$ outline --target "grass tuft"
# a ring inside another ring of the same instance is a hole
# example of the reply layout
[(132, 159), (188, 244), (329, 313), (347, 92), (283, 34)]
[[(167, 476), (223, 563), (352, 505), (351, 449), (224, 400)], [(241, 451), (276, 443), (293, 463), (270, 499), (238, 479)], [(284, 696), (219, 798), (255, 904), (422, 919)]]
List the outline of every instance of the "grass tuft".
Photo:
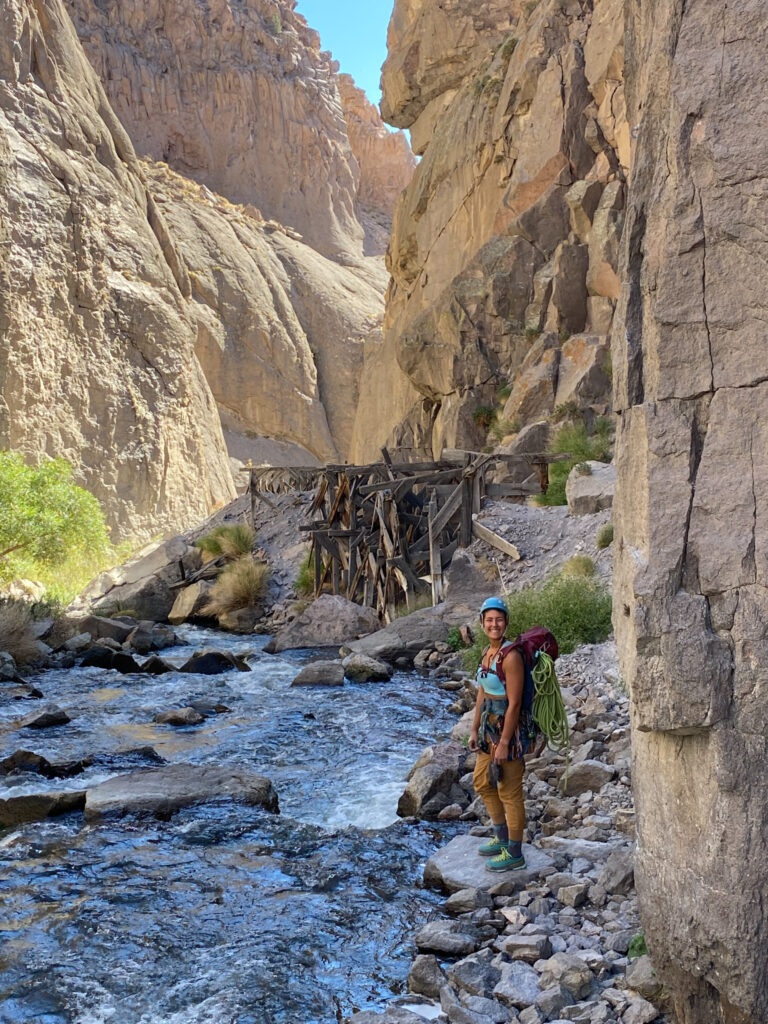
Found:
[(294, 589), (299, 596), (306, 597), (314, 596), (314, 561), (313, 552), (310, 550), (300, 566), (294, 584)]
[(549, 487), (545, 494), (535, 496), (535, 502), (542, 506), (566, 505), (565, 485), (569, 474), (574, 466), (581, 462), (594, 461), (610, 462), (611, 456), (612, 434), (612, 425), (606, 417), (601, 417), (596, 421), (591, 434), (587, 432), (586, 426), (582, 423), (565, 422), (557, 429), (548, 450), (553, 454), (571, 454), (567, 461), (550, 464), (549, 473)]
[(243, 555), (223, 569), (210, 591), (204, 611), (218, 616), (244, 608), (255, 606), (266, 595), (270, 574), (269, 568), (266, 563), (254, 561), (250, 555)]
[[(510, 640), (533, 626), (545, 626), (555, 635), (561, 654), (570, 653), (580, 644), (603, 642), (611, 632), (611, 596), (604, 584), (591, 578), (560, 573), (539, 586), (506, 595), (505, 599), (509, 614), (509, 623), (506, 635)], [(475, 671), (488, 640), (481, 634), (465, 655), (465, 665), (470, 672)]]
[(255, 539), (255, 534), (249, 525), (241, 524), (221, 525), (216, 527), (208, 534), (198, 539), (194, 544), (201, 550), (204, 561), (209, 561), (221, 556), (234, 560), (251, 553)]
[(599, 550), (603, 550), (609, 546), (613, 542), (614, 536), (614, 527), (612, 523), (606, 523), (599, 528), (596, 535), (596, 546)]
[(592, 558), (586, 555), (574, 555), (564, 563), (560, 571), (563, 576), (591, 578), (595, 576), (595, 564)]

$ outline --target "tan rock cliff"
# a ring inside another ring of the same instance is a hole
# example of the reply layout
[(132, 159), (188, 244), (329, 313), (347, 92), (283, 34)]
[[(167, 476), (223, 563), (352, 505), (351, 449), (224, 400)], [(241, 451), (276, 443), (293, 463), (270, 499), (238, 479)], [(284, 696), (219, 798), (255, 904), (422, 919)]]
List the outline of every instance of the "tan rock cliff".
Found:
[(88, 0), (66, 0), (85, 49), (139, 155), (168, 163), (175, 171), (205, 185), (234, 202), (255, 205), (266, 217), (297, 229), (307, 242), (325, 255), (346, 260), (362, 254), (363, 229), (356, 215), (357, 174), (335, 83), (336, 63), (320, 47), (319, 37), (294, 10), (294, 0), (209, 0), (146, 0), (129, 4)]
[(124, 534), (145, 537), (203, 517), (233, 495), (232, 479), (215, 404), (196, 357), (197, 325), (189, 310), (190, 280), (172, 242), (163, 216), (145, 186), (130, 140), (112, 111), (97, 78), (86, 59), (60, 0), (0, 0), (0, 445), (32, 455), (66, 456), (76, 467), (78, 480), (102, 500), (110, 523)]
[[(383, 75), (385, 117), (416, 132), (423, 158), (396, 208), (388, 262), (392, 277), (388, 295), (383, 348), (371, 350), (372, 365), (401, 368), (403, 376), (394, 376), (377, 417), (381, 435), (360, 445), (356, 456), (367, 454), (386, 439), (437, 453), (444, 445), (477, 447), (486, 440), (473, 418), (478, 405), (494, 405), (499, 385), (510, 380), (516, 387), (503, 414), (522, 425), (552, 412), (555, 403), (575, 399), (604, 408), (608, 400), (607, 341), (618, 291), (618, 262), (629, 138), (624, 111), (622, 72), (623, 29), (621, 0), (579, 4), (545, 0), (521, 13), (520, 5), (397, 0), (390, 27), (390, 52)], [(594, 360), (579, 375), (561, 343), (572, 335), (584, 336), (576, 349)], [(375, 373), (365, 373), (362, 405), (376, 408)], [(396, 411), (403, 418), (395, 428), (387, 417)], [(559, 382), (562, 375), (576, 391), (566, 392)]]
[(634, 783), (638, 821), (637, 887), (648, 945), (682, 1024), (758, 1024), (768, 1019), (768, 920), (763, 907), (768, 875), (768, 800), (763, 776), (768, 753), (768, 605), (766, 543), (768, 400), (765, 336), (768, 138), (754, 129), (767, 105), (765, 9), (758, 0), (739, 3), (628, 0), (627, 47), (628, 110), (636, 140), (621, 268), (622, 292), (613, 339), (616, 408), (618, 413), (614, 622), (624, 675), (632, 696)]

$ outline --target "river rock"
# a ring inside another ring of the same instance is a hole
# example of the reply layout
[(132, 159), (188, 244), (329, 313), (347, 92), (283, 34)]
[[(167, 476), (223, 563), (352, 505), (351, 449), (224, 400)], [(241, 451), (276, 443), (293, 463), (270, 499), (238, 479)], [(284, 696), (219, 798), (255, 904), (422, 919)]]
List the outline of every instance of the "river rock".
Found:
[(114, 618), (105, 617), (91, 614), (86, 616), (78, 622), (79, 631), (89, 633), (94, 640), (111, 639), (122, 645), (132, 630), (133, 626)]
[(583, 999), (587, 996), (591, 989), (594, 979), (593, 973), (584, 961), (578, 957), (565, 953), (556, 953), (542, 965), (541, 980), (541, 988), (545, 989), (558, 984), (563, 986), (577, 998)]
[(79, 774), (93, 763), (93, 756), (75, 761), (55, 763), (51, 763), (43, 756), (27, 750), (20, 749), (0, 761), (0, 775), (24, 772), (29, 772), (41, 775), (47, 778), (65, 778)]
[(154, 716), (153, 721), (158, 724), (164, 724), (181, 727), (198, 725), (205, 721), (205, 716), (191, 706), (176, 708), (163, 712), (159, 713)]
[(483, 907), (493, 908), (493, 900), (486, 891), (475, 888), (466, 888), (453, 893), (446, 900), (443, 906), (446, 912), (453, 915), (459, 915), (472, 912)]
[(139, 620), (164, 621), (172, 608), (175, 598), (175, 592), (170, 590), (168, 580), (162, 576), (153, 574), (144, 578), (109, 589), (106, 595), (93, 602), (92, 606), (94, 613), (110, 613), (116, 610), (127, 610)]
[(17, 668), (16, 663), (12, 655), (8, 652), (4, 651), (0, 651), (0, 680), (7, 680), (14, 681), (17, 675)]
[(388, 681), (393, 675), (392, 669), (386, 662), (361, 654), (352, 654), (343, 659), (345, 677), (354, 682), (369, 682)]
[(405, 790), (398, 802), (397, 814), (402, 817), (414, 816), (434, 821), (441, 810), (453, 803), (457, 796), (466, 804), (466, 796), (457, 784), (462, 774), (466, 751), (460, 743), (450, 742), (427, 748), (411, 770)]
[(142, 663), (140, 669), (142, 673), (156, 675), (164, 674), (177, 670), (176, 666), (157, 655), (152, 655)]
[(446, 982), (446, 976), (442, 970), (436, 957), (431, 954), (418, 954), (414, 960), (407, 981), (408, 991), (423, 995), (435, 999), (439, 998), (441, 988)]
[(659, 1015), (657, 1008), (650, 1002), (642, 998), (633, 998), (630, 1002), (622, 1017), (622, 1024), (651, 1024)]
[(82, 632), (69, 638), (63, 645), (66, 650), (74, 654), (77, 654), (87, 649), (90, 645), (92, 641), (91, 633), (86, 632)]
[(123, 645), (124, 649), (135, 652), (139, 654), (146, 655), (153, 651), (161, 650), (178, 644), (178, 639), (170, 626), (147, 620), (141, 620), (128, 636)]
[(275, 813), (279, 811), (277, 795), (269, 779), (235, 765), (194, 765), (181, 763), (155, 769), (133, 772), (112, 778), (86, 791), (85, 819), (93, 820), (112, 815), (153, 815), (164, 819), (180, 808), (225, 798), (260, 806)]
[(182, 665), (179, 671), (197, 674), (212, 675), (220, 674), (234, 670), (243, 672), (252, 671), (244, 660), (227, 652), (211, 651), (206, 651), (199, 654), (195, 654)]
[(505, 936), (499, 943), (500, 948), (513, 960), (521, 960), (529, 964), (533, 964), (552, 955), (552, 947), (548, 936), (544, 934), (533, 934)]
[(501, 973), (499, 967), (489, 961), (485, 951), (478, 954), (467, 956), (448, 969), (448, 976), (452, 984), (457, 988), (471, 995), (489, 998), (501, 978)]
[(569, 474), (566, 484), (566, 497), (570, 515), (583, 515), (595, 513), (612, 507), (616, 477), (614, 465), (593, 461), (576, 464)]
[(23, 823), (42, 820), (46, 818), (76, 810), (82, 809), (85, 803), (86, 791), (73, 791), (69, 792), (49, 792), (19, 796), (13, 796), (0, 800), (0, 827), (13, 828)]
[(571, 765), (567, 772), (567, 779), (564, 771), (563, 776), (563, 790), (569, 795), (577, 795), (584, 792), (591, 791), (597, 793), (608, 782), (616, 776), (616, 768), (594, 759), (585, 759), (584, 761)]
[(557, 1017), (563, 1009), (574, 1004), (576, 1000), (571, 992), (560, 984), (555, 984), (542, 990), (536, 997), (536, 1006), (547, 1020)]
[(19, 727), (24, 728), (41, 729), (63, 725), (69, 723), (71, 720), (67, 713), (62, 709), (55, 705), (50, 705), (43, 709), (37, 710), (24, 718), (19, 722)]
[(516, 961), (511, 963), (505, 963), (500, 966), (501, 977), (493, 990), (493, 996), (505, 1005), (518, 1009), (524, 1008), (531, 1005), (535, 1002), (539, 992), (539, 977), (534, 968), (524, 963)]
[(80, 668), (90, 668), (111, 669), (113, 666), (113, 660), (115, 652), (112, 648), (99, 644), (97, 644), (85, 652), (80, 662)]
[(168, 614), (168, 621), (173, 625), (179, 625), (188, 621), (193, 621), (200, 618), (205, 619), (204, 610), (209, 598), (209, 594), (213, 585), (212, 581), (203, 580), (190, 584), (177, 591), (173, 606)]
[(247, 635), (253, 633), (256, 623), (262, 618), (263, 610), (260, 606), (249, 606), (218, 614), (218, 622), (219, 628), (232, 633)]
[(378, 617), (372, 608), (365, 608), (338, 595), (323, 594), (310, 604), (307, 609), (288, 626), (280, 630), (264, 648), (267, 653), (279, 653), (286, 650), (330, 646), (337, 647), (362, 635), (369, 634), (381, 628)]
[(114, 652), (111, 664), (111, 668), (125, 675), (141, 673), (142, 669), (138, 662), (134, 659), (132, 655), (126, 651)]
[(486, 891), (501, 882), (513, 882), (519, 889), (553, 871), (552, 859), (547, 853), (537, 847), (524, 844), (523, 851), (526, 861), (526, 868), (520, 871), (494, 872), (486, 870), (486, 860), (478, 852), (478, 847), (487, 840), (479, 836), (463, 835), (456, 837), (429, 858), (424, 868), (424, 880), (427, 885), (453, 892), (472, 887)]
[(417, 933), (414, 940), (420, 951), (432, 952), (454, 957), (466, 955), (475, 951), (480, 941), (476, 931), (470, 927), (465, 926), (462, 922), (438, 919), (427, 923)]
[(316, 660), (305, 665), (292, 682), (290, 686), (323, 686), (327, 687), (342, 686), (344, 682), (344, 669), (341, 660)]

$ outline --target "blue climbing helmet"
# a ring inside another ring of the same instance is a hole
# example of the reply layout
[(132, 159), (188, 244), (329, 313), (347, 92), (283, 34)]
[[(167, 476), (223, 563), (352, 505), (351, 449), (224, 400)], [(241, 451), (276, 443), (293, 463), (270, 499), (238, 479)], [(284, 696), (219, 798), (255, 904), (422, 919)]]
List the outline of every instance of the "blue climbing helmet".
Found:
[(485, 612), (492, 610), (501, 611), (508, 620), (508, 610), (506, 604), (502, 599), (495, 597), (490, 597), (484, 601), (480, 609), (480, 618), (483, 619)]

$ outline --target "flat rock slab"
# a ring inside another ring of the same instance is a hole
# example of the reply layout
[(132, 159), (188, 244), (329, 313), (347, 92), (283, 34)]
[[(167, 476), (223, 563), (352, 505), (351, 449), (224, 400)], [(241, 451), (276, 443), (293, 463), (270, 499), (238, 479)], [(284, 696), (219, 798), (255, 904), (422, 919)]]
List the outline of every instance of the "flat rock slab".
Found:
[(429, 886), (453, 892), (469, 888), (487, 890), (501, 882), (515, 881), (521, 889), (530, 882), (554, 871), (552, 860), (546, 852), (533, 846), (524, 845), (523, 850), (527, 865), (526, 869), (517, 871), (493, 872), (486, 869), (487, 859), (478, 854), (478, 849), (486, 840), (479, 836), (465, 835), (456, 837), (427, 861), (424, 871), (424, 881)]
[(84, 808), (86, 791), (75, 791), (73, 792), (48, 792), (0, 799), (0, 827), (14, 827), (29, 822), (40, 821), (53, 816)]
[(269, 779), (236, 766), (176, 764), (161, 768), (128, 773), (115, 777), (86, 791), (85, 816), (89, 821), (111, 815), (150, 815), (165, 818), (181, 808), (224, 798), (261, 806), (275, 813), (279, 812), (277, 795)]
[(618, 849), (625, 848), (627, 843), (610, 841), (603, 842), (556, 836), (541, 837), (539, 841), (541, 846), (545, 849), (565, 854), (571, 860), (582, 858), (594, 864), (602, 862)]

